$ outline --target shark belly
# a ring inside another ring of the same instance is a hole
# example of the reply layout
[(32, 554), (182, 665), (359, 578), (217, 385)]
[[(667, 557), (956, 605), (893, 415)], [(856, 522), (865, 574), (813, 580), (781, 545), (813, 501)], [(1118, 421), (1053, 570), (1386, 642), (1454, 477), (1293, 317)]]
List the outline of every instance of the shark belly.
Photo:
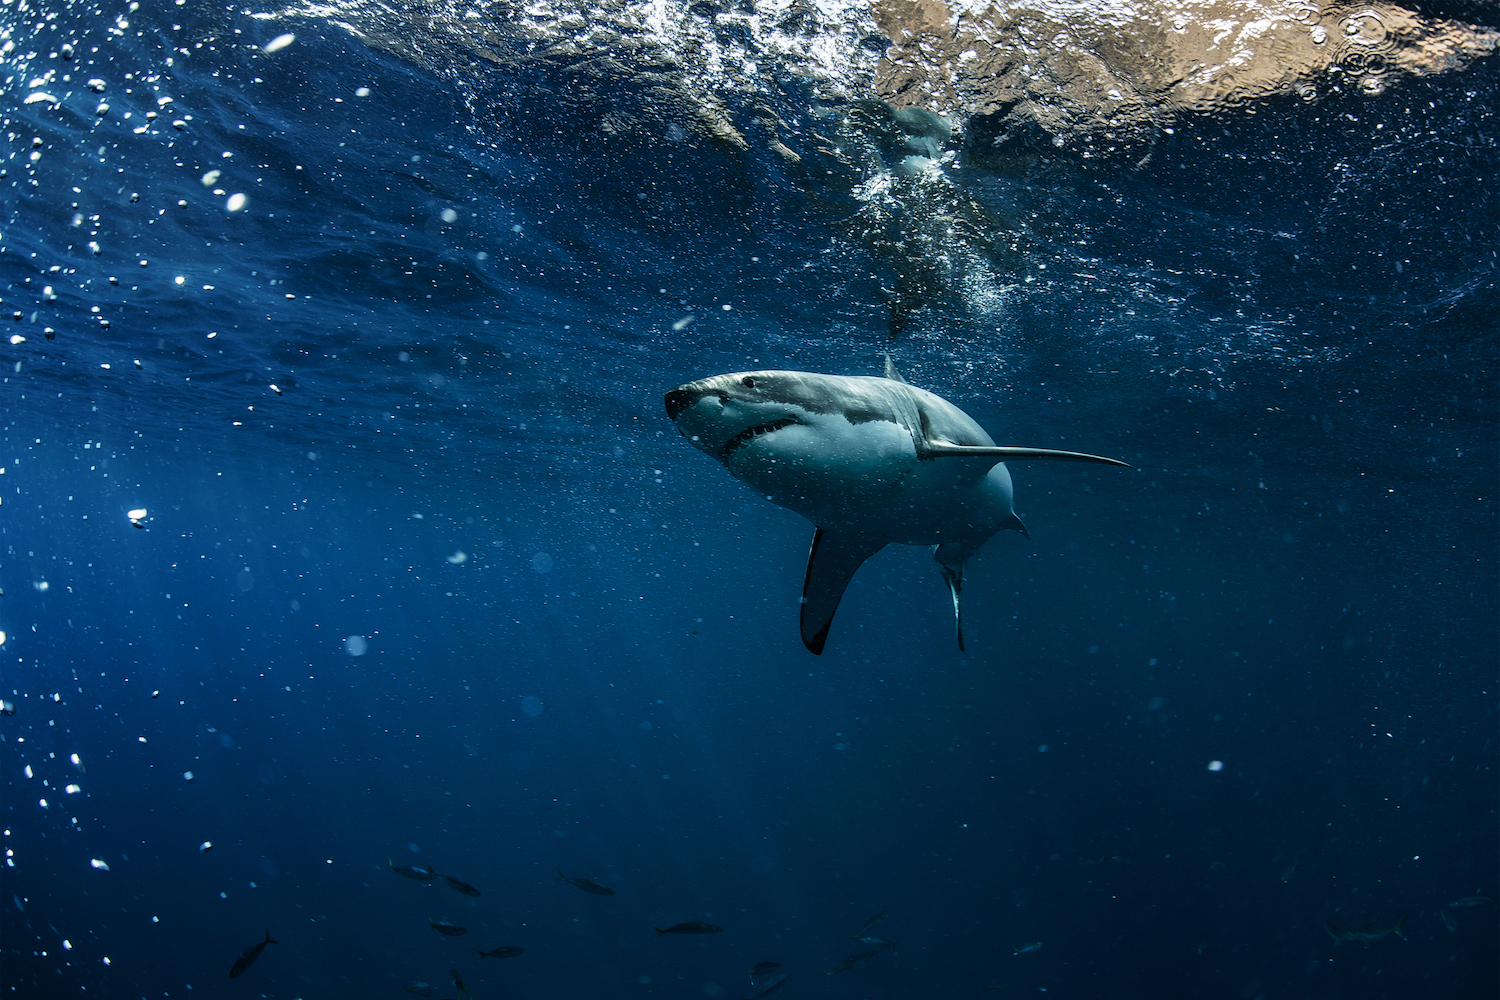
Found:
[(821, 527), (865, 526), (898, 504), (919, 462), (910, 431), (888, 420), (852, 423), (840, 416), (819, 416), (778, 430), (741, 447), (726, 459), (725, 465), (736, 478), (773, 503), (796, 512)]
[(996, 465), (976, 481), (972, 473), (952, 467), (961, 463), (945, 463), (939, 460), (921, 462), (902, 490), (893, 496), (883, 518), (882, 532), (893, 542), (912, 545), (937, 545), (960, 542), (976, 547), (1014, 521), (1012, 479), (1003, 464)]

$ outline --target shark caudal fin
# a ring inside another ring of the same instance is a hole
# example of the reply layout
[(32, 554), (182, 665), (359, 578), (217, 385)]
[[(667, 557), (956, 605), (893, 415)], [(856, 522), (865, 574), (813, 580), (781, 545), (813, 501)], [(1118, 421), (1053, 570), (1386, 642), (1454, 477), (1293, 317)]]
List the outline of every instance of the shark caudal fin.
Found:
[(809, 651), (818, 656), (823, 650), (832, 620), (849, 581), (863, 562), (884, 547), (884, 541), (872, 541), (857, 535), (830, 532), (820, 527), (816, 531), (810, 550), (802, 598), (800, 622), (802, 640)]

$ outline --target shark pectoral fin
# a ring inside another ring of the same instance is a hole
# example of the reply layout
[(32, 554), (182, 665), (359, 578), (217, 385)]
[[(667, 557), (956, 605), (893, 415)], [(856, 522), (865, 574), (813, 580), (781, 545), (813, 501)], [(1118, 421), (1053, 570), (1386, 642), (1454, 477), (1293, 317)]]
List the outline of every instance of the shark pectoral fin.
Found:
[(967, 554), (967, 548), (951, 544), (932, 546), (933, 557), (949, 590), (953, 605), (957, 643), (961, 652), (965, 651), (963, 635), (962, 602), (962, 592), (963, 576)]
[(831, 532), (820, 527), (816, 531), (810, 550), (804, 586), (800, 619), (802, 640), (807, 649), (815, 655), (821, 655), (833, 617), (848, 583), (861, 564), (885, 545), (884, 541), (874, 541), (854, 534)]
[(1017, 447), (965, 446), (929, 441), (922, 447), (920, 458), (994, 458), (997, 462), (1015, 460), (1042, 459), (1099, 463), (1129, 468), (1134, 468), (1125, 462), (1105, 457), (1061, 450)]

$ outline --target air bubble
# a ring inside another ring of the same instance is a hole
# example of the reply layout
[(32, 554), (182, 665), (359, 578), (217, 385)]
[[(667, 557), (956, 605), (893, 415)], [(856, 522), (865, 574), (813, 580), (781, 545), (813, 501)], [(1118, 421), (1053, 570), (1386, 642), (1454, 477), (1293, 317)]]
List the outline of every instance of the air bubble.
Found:
[(1343, 27), (1344, 35), (1355, 44), (1371, 46), (1380, 44), (1387, 39), (1388, 31), (1377, 12), (1368, 9), (1350, 17)]

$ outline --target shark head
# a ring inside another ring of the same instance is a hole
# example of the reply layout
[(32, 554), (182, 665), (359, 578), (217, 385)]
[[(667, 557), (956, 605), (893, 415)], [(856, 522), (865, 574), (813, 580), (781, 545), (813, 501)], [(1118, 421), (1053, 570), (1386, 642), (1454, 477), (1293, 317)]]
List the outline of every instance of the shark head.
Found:
[(887, 392), (887, 380), (842, 378), (795, 371), (753, 371), (714, 376), (671, 389), (665, 396), (667, 413), (690, 442), (722, 463), (731, 474), (776, 504), (798, 511), (819, 524), (842, 523), (859, 516), (849, 506), (866, 504), (895, 488), (918, 459), (910, 420), (898, 416), (899, 398)]
[(768, 438), (789, 427), (810, 425), (820, 406), (817, 398), (795, 373), (765, 371), (723, 374), (686, 384), (666, 392), (666, 411), (684, 436), (694, 445), (728, 466), (742, 449), (771, 446)]

